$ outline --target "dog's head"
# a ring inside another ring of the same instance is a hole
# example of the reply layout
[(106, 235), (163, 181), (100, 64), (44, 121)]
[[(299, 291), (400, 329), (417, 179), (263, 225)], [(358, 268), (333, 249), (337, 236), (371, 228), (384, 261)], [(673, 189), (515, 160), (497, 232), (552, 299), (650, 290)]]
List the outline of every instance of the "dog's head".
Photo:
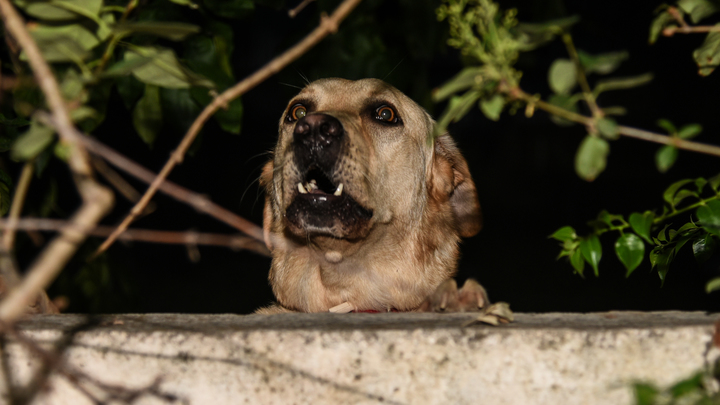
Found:
[(411, 295), (426, 293), (455, 272), (458, 236), (473, 236), (480, 228), (481, 222), (475, 187), (465, 161), (447, 134), (433, 139), (434, 122), (425, 111), (401, 92), (380, 80), (370, 79), (356, 81), (326, 79), (311, 83), (290, 101), (280, 121), (279, 136), (273, 160), (265, 166), (261, 179), (267, 190), (264, 224), (266, 242), (274, 254), (270, 278), (277, 298), (284, 306), (307, 311), (325, 310), (337, 301), (375, 302), (382, 306), (405, 309), (418, 304), (424, 297), (397, 299), (399, 289), (408, 287)]

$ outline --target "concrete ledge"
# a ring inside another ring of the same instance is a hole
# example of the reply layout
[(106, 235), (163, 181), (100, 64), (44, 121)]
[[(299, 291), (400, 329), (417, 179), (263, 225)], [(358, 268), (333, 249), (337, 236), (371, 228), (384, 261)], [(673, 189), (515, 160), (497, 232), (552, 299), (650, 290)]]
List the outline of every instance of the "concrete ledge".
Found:
[[(517, 323), (496, 327), (477, 325), (464, 328), (459, 326), (475, 316), (471, 314), (285, 314), (268, 316), (252, 315), (187, 315), (163, 314), (106, 316), (93, 320), (77, 315), (38, 316), (20, 324), (21, 333), (43, 343), (46, 349), (69, 342), (63, 353), (68, 364), (108, 384), (133, 388), (147, 387), (160, 378), (156, 391), (175, 397), (177, 403), (204, 404), (480, 404), (631, 404), (630, 383), (639, 380), (667, 385), (703, 368), (717, 355), (717, 349), (710, 349), (716, 316), (695, 312), (611, 312), (586, 314), (517, 314)], [(42, 362), (22, 344), (11, 339), (5, 345), (4, 356), (7, 379), (0, 379), (4, 394), (8, 394), (8, 379), (15, 392), (30, 382)], [(89, 404), (93, 403), (64, 377), (52, 372), (46, 388), (34, 398), (33, 404)], [(81, 380), (79, 384), (98, 398), (108, 398), (108, 392)], [(135, 403), (167, 403), (158, 398), (146, 394)]]

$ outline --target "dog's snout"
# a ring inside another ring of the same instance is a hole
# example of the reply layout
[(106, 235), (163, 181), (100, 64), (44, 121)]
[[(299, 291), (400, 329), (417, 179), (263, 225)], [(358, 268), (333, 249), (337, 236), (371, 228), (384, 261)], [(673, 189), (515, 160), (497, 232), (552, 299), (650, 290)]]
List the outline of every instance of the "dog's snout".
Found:
[(296, 156), (301, 157), (302, 162), (306, 165), (312, 162), (323, 164), (331, 164), (337, 159), (345, 132), (341, 122), (336, 118), (326, 114), (311, 114), (302, 118), (297, 122), (293, 133)]

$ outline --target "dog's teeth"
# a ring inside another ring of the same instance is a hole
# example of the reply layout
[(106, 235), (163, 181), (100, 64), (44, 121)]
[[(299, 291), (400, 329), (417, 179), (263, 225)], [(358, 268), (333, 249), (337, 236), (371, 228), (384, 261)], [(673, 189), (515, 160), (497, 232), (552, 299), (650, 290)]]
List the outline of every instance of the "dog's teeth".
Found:
[(318, 189), (317, 183), (315, 179), (313, 179), (308, 182), (307, 182), (305, 186), (308, 191), (312, 191)]
[(343, 185), (341, 182), (334, 193), (335, 196), (341, 196), (343, 189)]
[(309, 192), (304, 188), (306, 187), (303, 187), (302, 183), (298, 183), (298, 189), (301, 194), (306, 194)]

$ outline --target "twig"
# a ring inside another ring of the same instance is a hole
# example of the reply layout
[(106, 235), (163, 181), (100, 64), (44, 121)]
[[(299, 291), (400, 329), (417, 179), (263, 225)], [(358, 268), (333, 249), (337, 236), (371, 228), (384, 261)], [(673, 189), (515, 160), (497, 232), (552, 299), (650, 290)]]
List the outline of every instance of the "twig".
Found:
[(604, 114), (597, 104), (593, 93), (587, 80), (584, 69), (580, 62), (578, 53), (575, 47), (570, 34), (566, 33), (561, 36), (565, 44), (568, 52), (575, 66), (577, 80), (582, 90), (582, 93), (588, 106), (592, 113), (593, 117), (602, 117)]
[[(191, 231), (164, 231), (141, 229), (129, 229), (119, 235), (118, 239), (128, 241), (134, 241), (154, 243), (195, 245), (208, 245), (250, 250), (269, 257), (269, 252), (263, 242), (243, 235), (233, 235), (209, 233), (203, 233)], [(24, 218), (13, 222), (6, 219), (0, 219), (0, 229), (13, 230), (59, 231), (68, 228), (76, 227), (64, 220), (41, 218)], [(89, 236), (104, 237), (112, 233), (115, 227), (107, 226), (96, 226), (86, 231)]]
[(288, 11), (288, 14), (290, 18), (294, 18), (296, 16), (309, 4), (315, 1), (316, 0), (303, 0), (299, 5), (292, 9)]
[[(0, 13), (5, 26), (24, 51), (39, 87), (45, 96), (45, 100), (52, 113), (55, 128), (59, 135), (70, 147), (68, 162), (83, 202), (70, 221), (81, 229), (92, 228), (107, 212), (113, 204), (113, 194), (107, 189), (94, 181), (86, 152), (82, 146), (76, 142), (75, 131), (56, 80), (49, 66), (42, 56), (41, 52), (27, 30), (21, 17), (8, 0), (0, 0)], [(6, 324), (11, 324), (25, 312), (26, 308), (36, 300), (38, 294), (51, 282), (70, 259), (86, 236), (82, 231), (72, 230), (63, 230), (60, 236), (56, 237), (34, 261), (20, 285), (9, 292), (5, 299), (0, 304), (0, 319)]]
[(106, 250), (114, 241), (144, 209), (150, 200), (175, 166), (181, 163), (185, 154), (206, 121), (219, 109), (273, 75), (298, 58), (323, 39), (328, 34), (336, 32), (341, 21), (359, 4), (360, 0), (344, 0), (336, 9), (330, 17), (323, 15), (319, 25), (312, 32), (296, 45), (274, 59), (259, 70), (216, 97), (200, 114), (192, 124), (179, 145), (141, 199), (132, 209), (113, 234), (98, 248), (98, 253)]
[[(618, 133), (623, 136), (671, 146), (681, 149), (716, 156), (720, 156), (720, 147), (718, 146), (689, 141), (681, 138), (663, 135), (644, 130), (626, 126), (618, 126)], [(518, 88), (514, 88), (507, 91), (510, 97), (521, 100), (527, 103), (533, 103), (536, 108), (540, 109), (552, 114), (589, 127), (596, 125), (593, 118), (569, 111), (565, 109), (535, 98)]]
[(663, 29), (662, 34), (665, 36), (670, 37), (677, 33), (682, 34), (703, 33), (720, 32), (720, 26), (695, 26), (673, 27), (668, 27)]
[[(12, 204), (8, 216), (9, 223), (14, 223), (19, 217), (21, 213), (34, 170), (34, 161), (27, 161), (24, 165), (14, 193)], [(3, 233), (3, 241), (4, 247), (7, 252), (11, 252), (14, 246), (15, 234), (13, 228), (7, 228)]]

